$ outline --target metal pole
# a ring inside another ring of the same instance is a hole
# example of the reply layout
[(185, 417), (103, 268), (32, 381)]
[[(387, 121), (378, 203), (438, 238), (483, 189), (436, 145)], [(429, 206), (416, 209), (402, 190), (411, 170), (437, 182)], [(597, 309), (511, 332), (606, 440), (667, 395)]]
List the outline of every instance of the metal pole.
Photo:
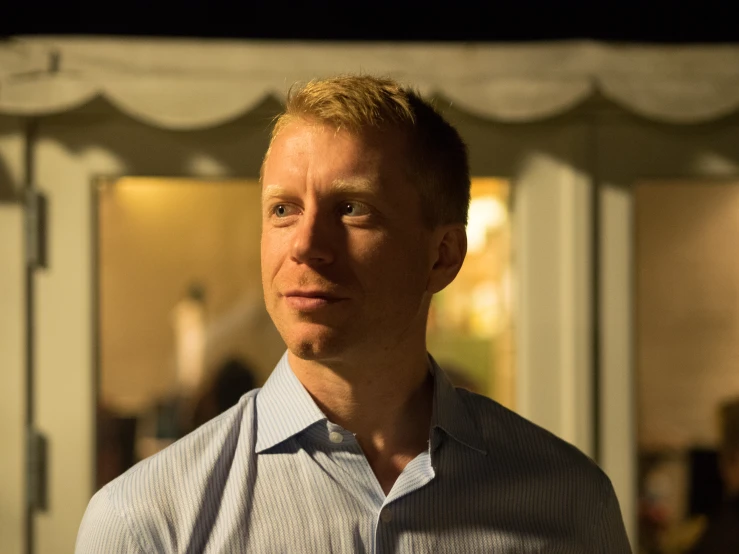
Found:
[(602, 463), (601, 402), (601, 302), (601, 210), (600, 206), (601, 184), (599, 176), (598, 141), (598, 112), (589, 114), (588, 121), (589, 140), (588, 145), (588, 163), (591, 185), (591, 277), (591, 309), (592, 379), (592, 446), (596, 463)]
[(26, 428), (26, 514), (25, 526), (26, 546), (25, 550), (27, 554), (33, 554), (35, 550), (34, 533), (34, 490), (36, 486), (36, 476), (30, 471), (32, 451), (30, 447), (35, 437), (34, 420), (35, 411), (34, 398), (35, 340), (34, 316), (35, 312), (35, 282), (34, 278), (35, 266), (33, 259), (36, 246), (32, 242), (32, 229), (37, 228), (36, 214), (31, 208), (28, 200), (35, 194), (34, 151), (38, 124), (36, 119), (31, 118), (26, 121), (25, 136), (24, 164), (25, 230), (25, 250), (26, 254), (25, 275), (25, 324), (26, 346), (25, 352), (26, 360), (25, 382), (26, 410), (25, 418)]

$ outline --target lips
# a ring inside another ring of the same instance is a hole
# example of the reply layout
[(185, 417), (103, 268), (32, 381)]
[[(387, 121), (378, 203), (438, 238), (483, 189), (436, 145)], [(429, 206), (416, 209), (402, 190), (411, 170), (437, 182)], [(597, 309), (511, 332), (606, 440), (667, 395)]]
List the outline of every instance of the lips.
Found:
[(326, 291), (316, 290), (291, 290), (282, 294), (288, 306), (296, 310), (305, 312), (319, 310), (341, 302), (346, 299)]

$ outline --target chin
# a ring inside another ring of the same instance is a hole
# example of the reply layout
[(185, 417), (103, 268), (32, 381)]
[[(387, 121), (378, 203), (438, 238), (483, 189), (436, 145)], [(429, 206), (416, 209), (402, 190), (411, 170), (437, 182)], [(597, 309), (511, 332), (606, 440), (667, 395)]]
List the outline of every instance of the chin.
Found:
[(323, 341), (307, 340), (293, 341), (288, 347), (292, 354), (298, 358), (309, 361), (318, 361), (330, 357), (337, 352)]
[(285, 341), (291, 353), (298, 358), (308, 361), (320, 361), (340, 357), (345, 350), (344, 345), (345, 341), (340, 337), (332, 333), (319, 333), (308, 336), (299, 336), (285, 337)]
[(290, 345), (289, 348), (290, 352), (297, 358), (308, 361), (315, 361), (323, 357), (321, 354), (321, 349), (316, 347), (315, 343), (308, 341), (300, 342), (294, 345)]

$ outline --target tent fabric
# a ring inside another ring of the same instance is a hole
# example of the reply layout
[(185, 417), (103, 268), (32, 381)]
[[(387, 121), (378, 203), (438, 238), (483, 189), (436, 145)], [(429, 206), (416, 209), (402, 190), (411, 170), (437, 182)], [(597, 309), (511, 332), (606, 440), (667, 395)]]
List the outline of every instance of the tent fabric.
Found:
[(698, 123), (714, 120), (739, 110), (739, 45), (641, 46), (604, 44), (584, 41), (522, 44), (318, 43), (176, 39), (35, 37), (17, 37), (0, 44), (0, 113), (25, 116), (39, 116), (68, 111), (101, 95), (130, 116), (159, 127), (184, 130), (209, 127), (228, 122), (250, 111), (268, 96), (283, 97), (291, 84), (333, 74), (362, 72), (390, 76), (417, 87), (424, 94), (437, 95), (471, 113), (502, 122), (529, 122), (560, 114), (583, 102), (597, 91), (629, 111), (662, 123)]

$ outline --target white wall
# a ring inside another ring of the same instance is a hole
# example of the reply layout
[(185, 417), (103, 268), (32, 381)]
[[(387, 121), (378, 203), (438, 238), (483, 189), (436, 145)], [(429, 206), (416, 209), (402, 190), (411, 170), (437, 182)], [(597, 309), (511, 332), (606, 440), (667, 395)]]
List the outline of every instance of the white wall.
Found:
[(739, 396), (739, 341), (739, 256), (735, 255), (739, 233), (739, 182), (650, 181), (638, 185), (635, 190), (636, 329), (638, 346), (635, 363), (638, 374), (639, 446), (650, 449), (670, 448), (683, 450), (698, 446), (716, 447), (720, 439), (717, 410), (720, 402)]
[(600, 262), (600, 381), (599, 385), (601, 422), (600, 429), (601, 454), (600, 459), (601, 466), (610, 477), (619, 500), (626, 528), (633, 545), (636, 544), (637, 523), (636, 464), (636, 442), (634, 400), (633, 344), (632, 312), (633, 308), (632, 269), (633, 248), (632, 239), (632, 200), (629, 190), (605, 185), (599, 199), (601, 205)]
[(516, 330), (519, 355), (517, 369), (517, 408), (520, 413), (578, 447), (593, 458), (592, 381), (592, 344), (590, 270), (591, 257), (590, 206), (591, 187), (588, 178), (561, 159), (534, 152), (529, 158), (517, 180), (516, 228), (515, 243), (519, 307)]

